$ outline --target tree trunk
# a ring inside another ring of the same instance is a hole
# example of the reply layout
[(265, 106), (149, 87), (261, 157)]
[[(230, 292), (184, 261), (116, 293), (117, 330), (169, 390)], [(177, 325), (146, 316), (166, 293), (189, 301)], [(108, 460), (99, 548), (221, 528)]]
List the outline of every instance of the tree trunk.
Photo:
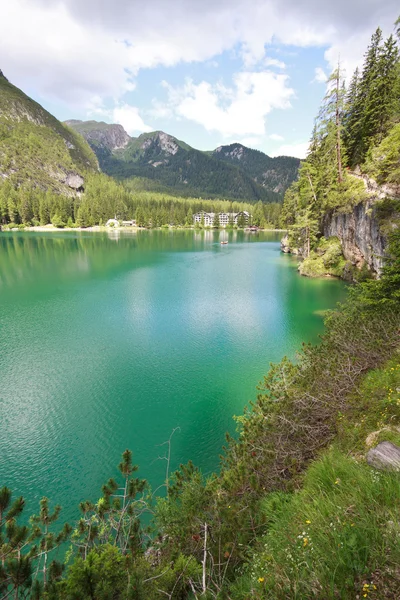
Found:
[(202, 581), (203, 595), (206, 593), (206, 568), (207, 548), (207, 523), (205, 523), (204, 526), (204, 548), (202, 565), (203, 567)]

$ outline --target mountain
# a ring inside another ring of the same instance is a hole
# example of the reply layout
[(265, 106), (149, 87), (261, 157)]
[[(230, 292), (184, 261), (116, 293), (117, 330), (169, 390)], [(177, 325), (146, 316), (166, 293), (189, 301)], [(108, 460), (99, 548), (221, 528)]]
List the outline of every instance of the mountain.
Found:
[(84, 186), (85, 173), (98, 171), (98, 161), (88, 143), (72, 129), (61, 123), (39, 104), (31, 99), (18, 88), (10, 83), (0, 69), (0, 179), (7, 179), (18, 185), (27, 182), (40, 189), (48, 189), (67, 195), (71, 195)]
[(238, 166), (244, 171), (258, 184), (270, 191), (277, 193), (283, 194), (286, 190), (297, 178), (300, 161), (298, 158), (283, 156), (272, 158), (260, 151), (248, 148), (239, 143), (234, 143), (229, 145), (219, 147), (210, 153), (215, 159)]
[(89, 121), (85, 122), (78, 120), (69, 120), (64, 123), (70, 127), (79, 131), (86, 139), (88, 141), (95, 146), (104, 147), (111, 151), (123, 148), (128, 144), (131, 139), (122, 126), (118, 124), (108, 124), (104, 122)]
[(159, 131), (143, 134), (136, 138), (129, 137), (120, 125), (101, 123), (69, 120), (67, 124), (85, 137), (98, 157), (100, 166), (104, 172), (121, 180), (139, 177), (153, 183), (154, 189), (160, 189), (160, 185), (169, 192), (204, 197), (219, 197), (252, 201), (280, 201), (283, 197), (283, 193), (296, 177), (299, 164), (298, 158), (280, 157), (273, 159), (260, 152), (238, 145), (243, 149), (240, 154), (247, 156), (245, 161), (228, 157), (227, 152), (218, 149), (213, 152), (202, 152), (166, 133)]

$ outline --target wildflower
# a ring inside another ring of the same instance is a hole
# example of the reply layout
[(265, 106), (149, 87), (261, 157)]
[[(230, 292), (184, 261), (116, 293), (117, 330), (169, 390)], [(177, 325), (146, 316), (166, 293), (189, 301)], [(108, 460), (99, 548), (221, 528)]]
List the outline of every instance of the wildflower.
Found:
[(336, 479), (334, 483), (335, 483), (335, 485), (339, 484), (340, 480), (338, 479)]
[(259, 577), (258, 580), (259, 583), (263, 583), (265, 579), (263, 578), (265, 577)]
[(304, 538), (303, 545), (305, 548), (308, 544), (308, 538)]
[(310, 520), (306, 520), (305, 523), (307, 524), (311, 524), (311, 521)]

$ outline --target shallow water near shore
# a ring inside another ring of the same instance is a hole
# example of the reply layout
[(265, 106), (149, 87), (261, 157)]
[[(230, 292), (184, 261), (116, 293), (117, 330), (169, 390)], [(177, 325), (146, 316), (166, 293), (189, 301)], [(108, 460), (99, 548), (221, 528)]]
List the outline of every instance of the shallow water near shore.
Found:
[[(317, 341), (324, 328), (321, 313), (345, 298), (346, 286), (338, 280), (312, 280), (298, 276), (295, 259), (280, 253), (279, 233), (147, 231), (111, 232), (0, 233), (0, 483), (27, 497), (27, 512), (36, 511), (38, 500), (44, 495), (63, 506), (62, 520), (74, 519), (80, 499), (98, 499), (102, 483), (116, 472), (121, 453), (127, 447), (133, 450), (140, 476), (149, 479), (154, 489), (164, 481), (166, 446), (160, 446), (177, 427), (172, 444), (172, 469), (191, 458), (206, 474), (216, 469), (226, 431), (234, 432), (233, 414), (241, 414), (245, 403), (256, 398), (256, 385), (267, 371), (269, 363), (287, 355), (293, 358), (303, 341)], [(228, 245), (220, 245), (221, 238), (229, 241)]]

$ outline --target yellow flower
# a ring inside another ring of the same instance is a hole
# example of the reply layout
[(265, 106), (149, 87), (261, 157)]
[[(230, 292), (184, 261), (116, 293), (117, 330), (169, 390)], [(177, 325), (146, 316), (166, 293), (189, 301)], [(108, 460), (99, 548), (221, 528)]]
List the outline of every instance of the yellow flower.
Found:
[(311, 524), (311, 521), (310, 520), (306, 520), (305, 523), (307, 524)]
[(366, 598), (367, 597), (367, 593), (366, 593), (362, 595), (364, 596), (362, 597)]
[(334, 481), (335, 485), (339, 484), (340, 480), (338, 479), (336, 479), (335, 483)]
[(258, 580), (259, 583), (263, 583), (264, 581), (264, 577), (259, 577)]
[(304, 538), (303, 545), (304, 547), (307, 546), (308, 542), (308, 538)]

